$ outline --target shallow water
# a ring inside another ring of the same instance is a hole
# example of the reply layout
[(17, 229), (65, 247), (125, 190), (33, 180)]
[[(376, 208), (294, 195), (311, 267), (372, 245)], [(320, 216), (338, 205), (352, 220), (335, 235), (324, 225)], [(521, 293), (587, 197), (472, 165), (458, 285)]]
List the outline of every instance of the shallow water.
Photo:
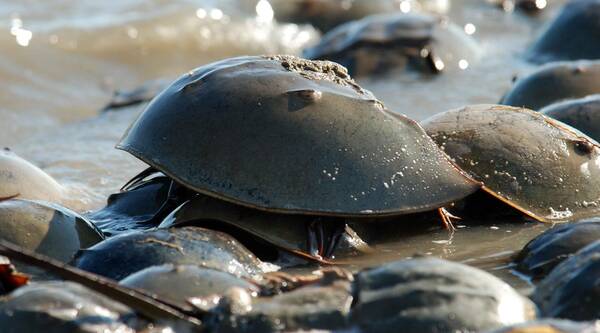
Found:
[[(132, 88), (154, 78), (172, 78), (197, 66), (220, 58), (248, 54), (283, 53), (300, 54), (302, 48), (315, 43), (320, 33), (311, 27), (274, 22), (268, 10), (238, 5), (251, 0), (210, 1), (206, 0), (151, 1), (127, 0), (116, 2), (99, 2), (94, 0), (0, 1), (0, 43), (3, 53), (0, 62), (0, 143), (35, 163), (72, 189), (72, 208), (83, 211), (101, 207), (108, 194), (117, 191), (124, 182), (144, 168), (143, 164), (127, 154), (112, 148), (143, 106), (131, 107), (98, 115), (98, 111), (108, 102), (114, 90)], [(528, 17), (519, 13), (506, 13), (480, 0), (453, 1), (449, 14), (451, 21), (470, 32), (479, 49), (478, 59), (462, 69), (455, 69), (432, 78), (391, 71), (380, 77), (358, 79), (359, 83), (371, 90), (392, 110), (420, 121), (438, 112), (468, 104), (497, 102), (515, 77), (534, 68), (518, 58), (561, 1), (552, 1), (552, 7), (539, 17)], [(353, 259), (353, 267), (363, 267), (420, 253), (436, 255), (482, 267), (504, 278), (524, 291), (529, 285), (508, 272), (507, 258), (547, 227), (538, 223), (500, 224), (463, 227), (451, 235), (440, 229), (406, 238), (398, 242), (379, 245), (376, 254)]]

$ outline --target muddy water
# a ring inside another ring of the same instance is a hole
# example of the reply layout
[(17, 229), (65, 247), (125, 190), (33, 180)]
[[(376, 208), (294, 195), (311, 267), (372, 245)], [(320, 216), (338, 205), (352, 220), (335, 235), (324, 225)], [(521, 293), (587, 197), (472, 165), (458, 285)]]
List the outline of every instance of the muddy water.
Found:
[[(0, 145), (7, 146), (40, 166), (72, 189), (71, 208), (83, 211), (100, 207), (108, 194), (117, 190), (124, 182), (143, 168), (142, 164), (123, 152), (112, 148), (143, 106), (127, 108), (99, 115), (98, 111), (108, 102), (114, 90), (131, 88), (153, 78), (172, 78), (199, 65), (224, 57), (247, 54), (283, 53), (300, 54), (302, 48), (317, 41), (319, 34), (313, 27), (274, 22), (268, 8), (246, 5), (252, 0), (224, 1), (195, 0), (161, 1), (126, 0), (117, 2), (99, 2), (94, 0), (4, 1), (0, 2), (0, 79)], [(477, 44), (477, 56), (463, 69), (455, 69), (433, 78), (391, 71), (380, 77), (359, 79), (359, 83), (371, 90), (391, 109), (418, 120), (448, 109), (468, 104), (497, 102), (516, 75), (522, 75), (533, 68), (518, 58), (561, 1), (553, 1), (547, 13), (534, 18), (515, 13), (506, 13), (480, 0), (453, 1), (449, 14), (450, 20), (470, 33)], [(528, 284), (511, 274), (505, 260), (530, 239), (548, 227), (537, 223), (500, 223), (490, 225), (462, 226), (452, 234), (438, 228), (426, 233), (404, 237), (401, 241), (377, 245), (375, 254), (352, 259), (352, 266), (358, 268), (422, 253), (470, 263), (488, 270), (506, 279), (522, 290), (527, 290)]]

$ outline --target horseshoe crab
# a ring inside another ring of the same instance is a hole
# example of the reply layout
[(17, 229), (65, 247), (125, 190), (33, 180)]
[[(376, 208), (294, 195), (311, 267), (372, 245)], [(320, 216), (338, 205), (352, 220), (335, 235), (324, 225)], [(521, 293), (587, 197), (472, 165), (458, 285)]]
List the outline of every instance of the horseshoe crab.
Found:
[(53, 282), (34, 283), (17, 289), (0, 301), (0, 331), (6, 333), (33, 332), (51, 332), (55, 333), (78, 332), (115, 332), (132, 333), (136, 331), (133, 327), (141, 326), (142, 321), (136, 317), (135, 313), (129, 308), (73, 282), (51, 281)]
[(169, 263), (180, 265), (195, 265), (224, 271), (238, 276), (259, 278), (265, 266), (252, 254), (248, 250), (227, 234), (197, 227), (183, 227), (179, 228), (129, 232), (112, 237), (78, 253), (73, 261), (74, 266), (87, 271), (117, 280), (124, 278), (147, 267)]
[(509, 91), (502, 99), (501, 104), (538, 110), (545, 106), (564, 100), (568, 99), (584, 97), (593, 94), (600, 93), (600, 61), (575, 61), (573, 62), (560, 62), (548, 64), (541, 67), (529, 75), (517, 81)]
[(393, 0), (347, 1), (341, 0), (302, 0), (298, 1), (278, 0), (271, 0), (270, 2), (276, 19), (282, 22), (305, 23), (309, 23), (322, 31), (327, 31), (345, 22), (360, 19), (369, 15), (382, 13), (397, 12), (422, 11), (443, 14), (449, 9), (449, 0), (405, 0), (401, 2)]
[[(319, 216), (315, 228), (321, 228), (328, 219), (389, 216), (436, 210), (477, 190), (480, 185), (458, 169), (415, 122), (403, 116), (389, 112), (371, 93), (359, 87), (348, 75), (344, 67), (331, 62), (307, 60), (290, 56), (232, 58), (203, 66), (181, 77), (155, 99), (130, 127), (117, 147), (128, 152), (150, 165), (152, 170), (159, 170), (184, 187), (215, 198), (251, 208), (275, 213)], [(269, 158), (255, 158), (265, 153), (269, 154)], [(321, 244), (319, 248), (329, 248), (330, 244)], [(133, 184), (142, 177), (134, 177)]]
[(337, 62), (346, 67), (351, 75), (358, 76), (371, 74), (384, 73), (394, 68), (403, 68), (424, 73), (438, 73), (443, 70), (465, 68), (477, 59), (479, 51), (474, 41), (461, 29), (444, 19), (420, 14), (398, 14), (374, 15), (342, 25), (323, 36), (319, 44), (304, 51), (304, 57), (311, 59), (323, 59)]
[(597, 32), (600, 31), (600, 0), (576, 0), (569, 2), (563, 7), (558, 15), (547, 27), (538, 38), (529, 51), (528, 59), (533, 62), (540, 63), (562, 60), (600, 59), (600, 37)]
[(63, 200), (64, 188), (50, 176), (36, 166), (22, 158), (7, 148), (0, 149), (0, 198), (5, 197), (16, 196), (23, 199), (40, 200), (55, 202), (59, 202)]
[(350, 315), (350, 324), (364, 332), (387, 332), (394, 331), (401, 327), (403, 332), (409, 333), (440, 332), (476, 332), (522, 322), (535, 318), (535, 306), (506, 283), (487, 272), (465, 265), (434, 258), (419, 258), (390, 263), (360, 272), (355, 275), (354, 293), (355, 297)]
[(249, 297), (246, 291), (230, 293), (221, 299), (220, 309), (223, 319), (215, 323), (213, 331), (222, 332), (271, 332), (317, 330), (331, 330), (342, 329), (347, 325), (348, 315), (353, 297), (351, 291), (350, 281), (344, 280), (338, 280), (326, 285), (310, 285), (288, 292), (270, 297), (263, 297), (253, 298)]
[(517, 269), (536, 278), (540, 278), (546, 275), (557, 265), (574, 254), (582, 248), (600, 238), (600, 222), (581, 222), (574, 224), (562, 225), (546, 231), (526, 244), (515, 260), (518, 264)]
[(559, 264), (552, 272), (537, 285), (531, 299), (538, 305), (542, 315), (546, 317), (556, 317), (574, 320), (597, 320), (600, 316), (600, 272), (600, 239), (581, 249), (573, 256)]
[[(326, 237), (328, 233), (315, 235), (310, 233), (311, 224), (318, 217), (302, 215), (279, 214), (248, 208), (199, 194), (175, 210), (160, 224), (158, 228), (167, 228), (178, 226), (194, 225), (214, 229), (227, 225), (256, 237), (259, 242), (263, 241), (273, 245), (279, 249), (299, 256), (314, 260), (322, 260), (321, 255), (326, 258), (330, 258), (346, 252), (355, 252), (366, 253), (371, 252), (370, 247), (347, 225), (340, 231), (330, 233), (333, 238), (326, 241), (308, 240), (308, 236)], [(245, 235), (236, 235), (236, 230), (225, 228), (225, 232), (233, 235), (244, 244)], [(261, 248), (252, 244), (247, 246), (255, 253), (261, 253)], [(329, 249), (317, 248), (324, 243), (329, 243)], [(331, 225), (336, 228), (336, 221), (332, 219), (325, 227)], [(308, 247), (307, 253), (303, 250)]]
[(483, 190), (534, 219), (545, 222), (570, 221), (600, 215), (600, 146), (597, 142), (575, 129), (569, 126), (530, 110), (498, 105), (474, 105), (441, 113), (426, 120), (423, 125), (427, 132), (458, 165), (483, 183)]
[(595, 94), (579, 99), (569, 100), (549, 105), (539, 110), (540, 113), (558, 120), (571, 126), (576, 128), (597, 141), (600, 140), (600, 94)]
[(259, 292), (258, 286), (239, 277), (222, 271), (191, 265), (181, 265), (165, 264), (158, 266), (152, 266), (132, 274), (121, 280), (119, 284), (132, 288), (140, 289), (157, 295), (162, 299), (166, 300), (182, 309), (193, 310), (188, 300), (193, 297), (207, 297), (213, 295), (223, 295), (231, 288), (241, 288), (247, 292), (255, 294)]
[(18, 199), (0, 201), (0, 238), (25, 248), (48, 256), (63, 262), (69, 262), (80, 249), (89, 247), (103, 240), (104, 236), (93, 224), (75, 212), (55, 204)]

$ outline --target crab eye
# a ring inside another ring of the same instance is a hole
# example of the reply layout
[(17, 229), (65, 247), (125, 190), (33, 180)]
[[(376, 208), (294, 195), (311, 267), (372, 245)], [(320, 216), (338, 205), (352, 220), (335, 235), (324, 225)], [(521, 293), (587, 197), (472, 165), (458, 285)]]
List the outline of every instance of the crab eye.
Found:
[(300, 90), (290, 91), (287, 93), (292, 94), (293, 94), (308, 102), (315, 102), (319, 100), (322, 96), (322, 92), (318, 90), (310, 89), (306, 89), (304, 90)]
[(592, 153), (594, 149), (594, 144), (587, 140), (576, 140), (578, 141), (574, 141), (574, 147), (576, 152), (581, 155), (586, 155)]

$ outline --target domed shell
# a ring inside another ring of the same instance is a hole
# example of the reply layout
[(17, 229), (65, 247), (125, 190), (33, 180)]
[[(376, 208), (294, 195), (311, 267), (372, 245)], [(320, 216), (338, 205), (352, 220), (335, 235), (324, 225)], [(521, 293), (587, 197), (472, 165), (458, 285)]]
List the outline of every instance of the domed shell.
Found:
[(583, 248), (553, 269), (548, 276), (538, 283), (531, 297), (538, 306), (542, 316), (575, 320), (580, 321), (597, 320), (600, 316), (600, 239)]
[(539, 110), (540, 113), (558, 120), (571, 126), (576, 128), (597, 141), (600, 140), (600, 94), (595, 94), (579, 99), (574, 99), (549, 105)]
[(78, 252), (71, 264), (81, 269), (100, 275), (117, 280), (123, 279), (129, 275), (148, 267), (169, 263), (177, 265), (195, 265), (227, 272), (239, 276), (259, 279), (265, 267), (262, 262), (231, 236), (221, 232), (195, 227), (184, 227), (179, 228), (139, 231), (135, 231), (114, 236), (89, 248)]
[(212, 295), (223, 295), (229, 288), (236, 287), (255, 293), (259, 292), (258, 286), (246, 280), (234, 275), (217, 270), (193, 265), (181, 265), (165, 264), (146, 268), (130, 275), (120, 281), (119, 284), (132, 288), (139, 289), (150, 293), (179, 306), (179, 308), (192, 310), (187, 300), (192, 297), (206, 297)]
[(600, 239), (600, 221), (589, 221), (562, 225), (547, 230), (532, 240), (528, 242), (515, 258), (517, 265), (517, 270), (529, 275), (536, 279), (542, 278), (550, 272), (556, 266), (582, 248), (595, 241)]
[(529, 60), (533, 62), (540, 63), (563, 60), (600, 59), (600, 15), (600, 0), (577, 0), (570, 1), (563, 7), (558, 15), (546, 28), (538, 38), (529, 51)]
[(441, 113), (426, 120), (423, 125), (427, 132), (461, 168), (483, 183), (483, 189), (510, 205), (533, 218), (545, 222), (571, 221), (600, 215), (600, 144), (574, 128), (530, 110), (499, 105), (474, 105)]
[(360, 332), (480, 332), (489, 329), (522, 322), (535, 318), (535, 308), (532, 302), (520, 294), (505, 282), (485, 271), (463, 264), (430, 257), (424, 257), (387, 263), (355, 274), (353, 305), (349, 322), (360, 328)]
[(0, 198), (4, 197), (8, 197), (16, 195), (20, 198), (24, 199), (60, 202), (63, 198), (64, 192), (64, 188), (50, 176), (36, 166), (22, 158), (10, 150), (5, 148), (0, 150)]
[(64, 332), (114, 332), (130, 333), (136, 331), (133, 327), (129, 327), (126, 323), (135, 324), (144, 322), (135, 318), (135, 313), (132, 309), (105, 296), (73, 282), (55, 281), (33, 283), (19, 288), (0, 300), (0, 331), (5, 333), (26, 332), (47, 332), (51, 333)]
[(464, 197), (477, 189), (479, 185), (454, 166), (417, 123), (401, 115), (391, 113), (369, 92), (362, 89), (348, 75), (344, 68), (332, 62), (311, 61), (289, 56), (233, 58), (203, 66), (181, 77), (157, 97), (130, 127), (117, 147), (130, 153), (195, 191), (239, 204), (265, 210), (292, 213), (347, 216), (390, 215), (430, 210)]
[(347, 67), (352, 75), (364, 75), (376, 72), (384, 72), (394, 68), (407, 67), (422, 72), (438, 72), (445, 69), (463, 68), (477, 59), (480, 53), (479, 49), (474, 41), (461, 29), (444, 19), (438, 17), (420, 14), (408, 14), (397, 13), (389, 14), (372, 15), (359, 20), (346, 23), (327, 33), (318, 44), (304, 51), (304, 55), (310, 59), (321, 59), (335, 61)]
[(600, 92), (600, 61), (575, 61), (571, 62), (557, 62), (542, 66), (531, 74), (518, 80), (502, 99), (501, 104), (528, 108), (536, 111), (545, 106), (568, 99), (583, 97)]
[(42, 254), (63, 262), (69, 262), (80, 249), (87, 248), (103, 240), (104, 236), (94, 225), (83, 217), (72, 211), (63, 207), (49, 203), (17, 199), (0, 201), (0, 238), (32, 251)]

